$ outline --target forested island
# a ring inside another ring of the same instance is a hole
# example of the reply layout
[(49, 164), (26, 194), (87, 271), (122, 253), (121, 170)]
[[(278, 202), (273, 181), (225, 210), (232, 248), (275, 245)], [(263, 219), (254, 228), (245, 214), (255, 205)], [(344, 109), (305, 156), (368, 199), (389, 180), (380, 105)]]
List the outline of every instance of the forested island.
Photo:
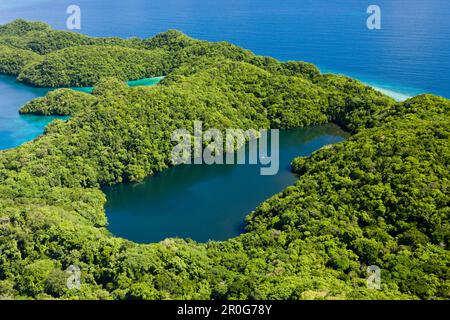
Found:
[[(450, 100), (431, 95), (421, 95), (400, 103), (351, 78), (321, 73), (314, 65), (303, 62), (281, 62), (269, 57), (262, 57), (228, 43), (199, 41), (173, 30), (145, 39), (95, 38), (69, 32), (53, 30), (45, 23), (17, 20), (0, 27), (0, 73), (11, 75), (28, 85), (59, 88), (44, 97), (31, 101), (20, 110), (22, 114), (71, 115), (68, 121), (53, 121), (42, 136), (17, 148), (0, 152), (0, 298), (71, 299), (450, 299), (450, 253), (448, 249), (450, 232)], [(347, 141), (317, 151), (312, 156), (293, 160), (292, 167), (298, 178), (296, 184), (263, 203), (247, 216), (246, 233), (227, 241), (199, 243), (186, 239), (167, 239), (159, 243), (144, 245), (115, 237), (108, 231), (104, 207), (106, 199), (99, 187), (121, 183), (134, 183), (170, 167), (171, 135), (176, 128), (192, 128), (192, 122), (199, 120), (208, 128), (295, 128), (334, 122), (353, 134)], [(366, 286), (366, 268), (375, 264), (382, 269), (381, 290), (373, 290)], [(70, 265), (80, 266), (82, 282), (80, 289), (67, 289), (67, 270)], [(165, 75), (161, 83), (153, 87), (128, 87), (125, 81)], [(91, 95), (63, 87), (95, 86)]]

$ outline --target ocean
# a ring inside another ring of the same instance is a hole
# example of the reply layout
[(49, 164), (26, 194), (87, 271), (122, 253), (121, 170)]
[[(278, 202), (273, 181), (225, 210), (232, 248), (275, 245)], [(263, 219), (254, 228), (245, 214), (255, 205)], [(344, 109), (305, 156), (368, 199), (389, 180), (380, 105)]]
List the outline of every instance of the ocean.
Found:
[[(400, 99), (421, 93), (432, 93), (450, 98), (450, 0), (378, 0), (374, 1), (354, 0), (257, 0), (111, 0), (105, 1), (83, 0), (0, 0), (0, 23), (5, 23), (17, 18), (47, 22), (57, 29), (66, 29), (67, 7), (73, 3), (81, 8), (81, 33), (96, 36), (117, 36), (124, 37), (137, 36), (145, 38), (170, 29), (178, 29), (193, 37), (213, 41), (228, 41), (251, 50), (257, 54), (272, 56), (281, 60), (301, 60), (311, 62), (319, 66), (322, 71), (346, 74), (395, 95)], [(369, 15), (366, 11), (370, 4), (377, 4), (381, 10), (381, 30), (369, 30), (365, 24)]]

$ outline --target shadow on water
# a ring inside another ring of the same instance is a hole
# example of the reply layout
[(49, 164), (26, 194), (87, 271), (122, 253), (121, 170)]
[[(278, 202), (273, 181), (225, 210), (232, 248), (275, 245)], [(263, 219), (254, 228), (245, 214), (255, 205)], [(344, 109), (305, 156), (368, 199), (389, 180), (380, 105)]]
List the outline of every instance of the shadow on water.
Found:
[(348, 135), (337, 126), (330, 124), (321, 126), (284, 131), (280, 131), (280, 171), (274, 176), (260, 176), (260, 165), (180, 165), (148, 178), (143, 183), (130, 185), (124, 184), (103, 188), (108, 200), (106, 207), (110, 231), (114, 234), (141, 243), (157, 242), (169, 237), (191, 238), (197, 241), (204, 242), (211, 240), (224, 240), (241, 234), (245, 229), (244, 218), (262, 202), (295, 182), (296, 178), (291, 172), (290, 162), (297, 156), (306, 156), (326, 145), (336, 143), (345, 139)]

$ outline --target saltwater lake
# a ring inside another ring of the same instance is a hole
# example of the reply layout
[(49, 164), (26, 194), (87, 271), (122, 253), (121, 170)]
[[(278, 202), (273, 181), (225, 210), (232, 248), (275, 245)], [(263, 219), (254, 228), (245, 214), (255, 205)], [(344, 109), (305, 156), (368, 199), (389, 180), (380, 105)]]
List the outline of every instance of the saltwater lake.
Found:
[(204, 242), (211, 240), (224, 240), (238, 235), (244, 231), (245, 217), (262, 202), (296, 182), (296, 177), (291, 171), (290, 163), (296, 156), (306, 156), (326, 145), (342, 141), (349, 135), (334, 124), (320, 126), (284, 131), (280, 131), (280, 169), (277, 175), (269, 176), (260, 176), (260, 165), (180, 165), (148, 178), (143, 183), (131, 185), (121, 184), (103, 189), (108, 199), (106, 207), (110, 231), (114, 234), (140, 243), (157, 242), (169, 237), (191, 238), (197, 241)]

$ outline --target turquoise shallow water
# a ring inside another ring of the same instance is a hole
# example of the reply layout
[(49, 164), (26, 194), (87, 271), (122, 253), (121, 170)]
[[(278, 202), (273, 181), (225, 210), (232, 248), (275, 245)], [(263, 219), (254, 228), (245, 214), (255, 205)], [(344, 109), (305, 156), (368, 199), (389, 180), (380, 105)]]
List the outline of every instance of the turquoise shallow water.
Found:
[[(128, 81), (127, 83), (130, 87), (147, 86), (152, 86), (157, 84), (165, 77), (155, 77), (151, 78), (147, 78), (136, 80)], [(88, 93), (92, 93), (93, 89), (93, 87), (74, 87), (71, 89)]]

